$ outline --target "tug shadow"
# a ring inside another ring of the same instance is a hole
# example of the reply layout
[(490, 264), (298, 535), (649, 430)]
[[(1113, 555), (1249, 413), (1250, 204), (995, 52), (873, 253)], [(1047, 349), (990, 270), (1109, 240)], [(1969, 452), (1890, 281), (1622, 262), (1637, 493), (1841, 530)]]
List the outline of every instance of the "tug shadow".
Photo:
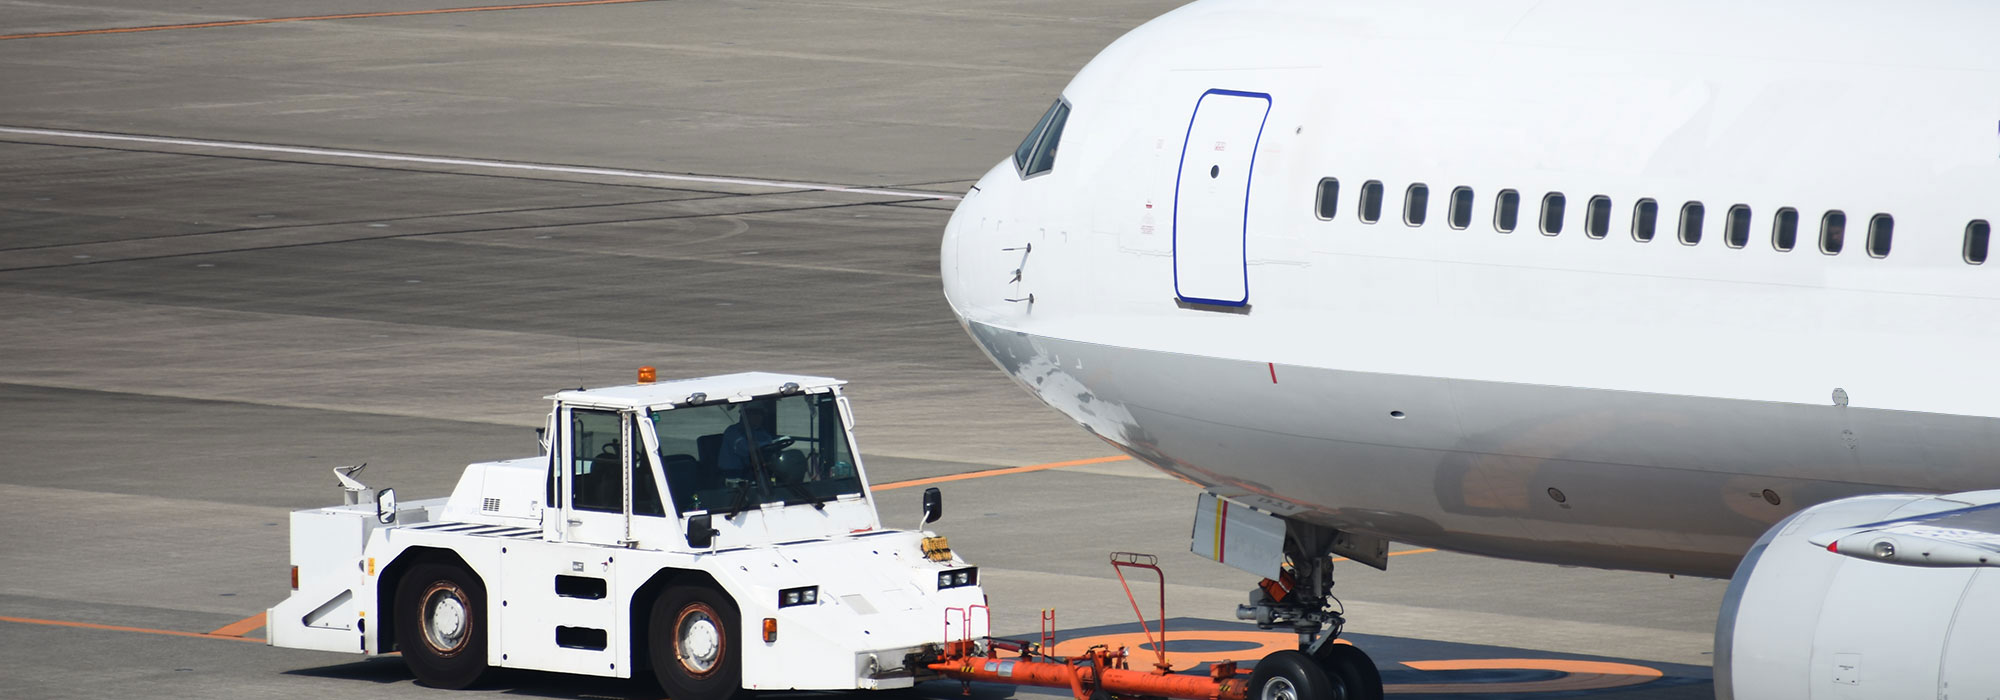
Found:
[[(512, 669), (491, 669), (468, 692), (498, 693), (528, 697), (601, 700), (607, 698), (626, 700), (659, 700), (666, 697), (650, 674), (634, 679), (603, 678), (547, 672)], [(287, 675), (365, 682), (383, 685), (419, 685), (402, 660), (394, 657), (383, 657), (342, 664), (285, 671)]]

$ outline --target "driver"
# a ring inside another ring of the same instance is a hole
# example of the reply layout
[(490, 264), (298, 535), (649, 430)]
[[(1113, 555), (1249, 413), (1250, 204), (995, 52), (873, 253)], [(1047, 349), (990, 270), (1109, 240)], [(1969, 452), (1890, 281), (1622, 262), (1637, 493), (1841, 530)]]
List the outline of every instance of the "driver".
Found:
[(741, 419), (726, 428), (723, 434), (718, 466), (724, 477), (734, 479), (752, 479), (752, 438), (758, 447), (768, 446), (777, 439), (774, 429), (771, 406), (764, 402), (751, 402), (744, 407)]

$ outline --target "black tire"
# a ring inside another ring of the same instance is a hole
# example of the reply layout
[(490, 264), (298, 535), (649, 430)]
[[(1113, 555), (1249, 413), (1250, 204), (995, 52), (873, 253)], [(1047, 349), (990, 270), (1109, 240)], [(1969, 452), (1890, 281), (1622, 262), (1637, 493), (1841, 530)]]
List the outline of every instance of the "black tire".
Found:
[(648, 640), (652, 664), (660, 686), (672, 700), (729, 700), (741, 687), (741, 663), (743, 639), (739, 632), (739, 612), (733, 601), (717, 590), (705, 586), (678, 584), (663, 590), (654, 605), (649, 618)]
[(1292, 650), (1281, 650), (1268, 655), (1257, 662), (1248, 689), (1247, 700), (1348, 700), (1334, 693), (1338, 690), (1314, 659), (1303, 652)]
[(412, 567), (397, 585), (394, 608), (396, 641), (404, 661), (421, 684), (446, 689), (461, 689), (474, 684), (488, 668), (487, 655), (485, 593), (479, 579), (457, 566), (437, 563), (422, 563)]
[(1335, 697), (1345, 700), (1384, 700), (1383, 686), (1378, 668), (1369, 656), (1357, 647), (1349, 644), (1338, 644), (1330, 640), (1322, 646), (1314, 657), (1327, 677), (1338, 687), (1335, 691)]

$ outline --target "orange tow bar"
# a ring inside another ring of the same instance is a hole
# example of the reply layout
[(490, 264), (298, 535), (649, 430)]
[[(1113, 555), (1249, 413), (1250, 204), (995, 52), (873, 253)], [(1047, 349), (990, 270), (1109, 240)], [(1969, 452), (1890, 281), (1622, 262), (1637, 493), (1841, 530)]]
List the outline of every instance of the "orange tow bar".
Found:
[(968, 682), (973, 681), (1070, 689), (1077, 700), (1090, 700), (1101, 692), (1113, 697), (1136, 696), (1175, 698), (1183, 700), (1244, 700), (1247, 696), (1247, 684), (1233, 662), (1213, 665), (1209, 677), (1158, 671), (1135, 671), (1125, 667), (1123, 650), (1093, 649), (1082, 657), (1072, 658), (1042, 656), (1025, 650), (1020, 658), (999, 658), (999, 648), (989, 646), (987, 656), (950, 659), (931, 664), (930, 668), (948, 677)]
[[(1157, 657), (1151, 671), (1132, 670), (1127, 663), (1128, 649), (1097, 646), (1076, 657), (1057, 657), (1043, 652), (1053, 648), (1053, 611), (1045, 611), (1041, 645), (986, 638), (983, 645), (966, 638), (947, 643), (939, 661), (928, 665), (932, 671), (968, 684), (973, 681), (1070, 689), (1076, 700), (1103, 700), (1120, 697), (1149, 697), (1185, 700), (1245, 700), (1248, 694), (1247, 670), (1240, 670), (1233, 661), (1212, 665), (1208, 676), (1174, 673), (1165, 656), (1164, 576), (1154, 556), (1119, 552), (1110, 556), (1136, 612), (1140, 610), (1122, 571), (1127, 568), (1149, 569), (1160, 576), (1161, 613), (1158, 638), (1153, 637), (1153, 628), (1140, 613), (1140, 622)], [(1001, 651), (1019, 652), (1017, 656), (1002, 658)], [(971, 611), (958, 611), (969, 621)], [(959, 628), (970, 631), (971, 624), (964, 624)]]

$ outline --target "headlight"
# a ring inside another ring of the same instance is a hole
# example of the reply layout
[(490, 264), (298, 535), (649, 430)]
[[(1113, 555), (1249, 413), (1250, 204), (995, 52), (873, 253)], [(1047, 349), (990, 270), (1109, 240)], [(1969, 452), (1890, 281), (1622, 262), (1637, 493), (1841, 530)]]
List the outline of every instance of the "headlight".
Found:
[(781, 608), (804, 605), (813, 605), (817, 603), (817, 586), (802, 587), (780, 590), (778, 607)]
[(976, 566), (962, 569), (941, 571), (938, 576), (938, 586), (939, 590), (977, 585), (978, 579)]

